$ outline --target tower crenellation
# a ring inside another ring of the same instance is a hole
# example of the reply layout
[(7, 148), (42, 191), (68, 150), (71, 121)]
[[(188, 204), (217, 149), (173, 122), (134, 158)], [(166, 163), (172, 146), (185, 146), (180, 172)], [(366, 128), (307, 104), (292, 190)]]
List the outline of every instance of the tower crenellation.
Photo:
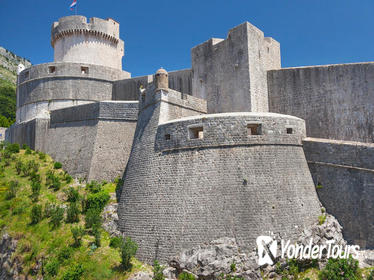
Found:
[(60, 19), (52, 25), (51, 36), (51, 44), (54, 49), (54, 62), (75, 62), (102, 65), (118, 69), (122, 69), (122, 58), (124, 54), (124, 43), (119, 37), (119, 23), (112, 19), (91, 18), (87, 23), (87, 18), (83, 16), (68, 16)]

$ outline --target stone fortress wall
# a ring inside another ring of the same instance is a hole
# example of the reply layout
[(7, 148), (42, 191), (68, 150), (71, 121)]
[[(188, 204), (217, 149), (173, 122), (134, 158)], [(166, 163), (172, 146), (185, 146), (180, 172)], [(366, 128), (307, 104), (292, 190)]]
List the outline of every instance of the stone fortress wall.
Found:
[(182, 94), (172, 90), (158, 91), (151, 87), (147, 91), (139, 106), (139, 116), (132, 150), (125, 173), (119, 209), (119, 217), (120, 227), (126, 236), (131, 236), (139, 245), (138, 258), (151, 262), (154, 258), (165, 262), (183, 248), (189, 248), (223, 236), (235, 237), (243, 250), (253, 250), (256, 237), (270, 231), (292, 238), (302, 228), (315, 222), (320, 213), (319, 204), (312, 179), (304, 155), (301, 142), (305, 135), (305, 125), (303, 120), (290, 116), (268, 113), (239, 113), (203, 114), (199, 99), (188, 96), (183, 99)]
[[(318, 190), (319, 198), (330, 213), (336, 216), (345, 228), (345, 238), (366, 248), (373, 248), (373, 194), (371, 158), (366, 156), (364, 151), (372, 152), (373, 132), (372, 125), (373, 63), (289, 68), (281, 69), (280, 44), (249, 23), (245, 23), (231, 29), (226, 39), (212, 39), (191, 49), (192, 68), (168, 73), (168, 88), (157, 88), (157, 74), (131, 78), (131, 74), (122, 70), (120, 62), (124, 52), (123, 43), (119, 38), (119, 25), (115, 21), (92, 18), (88, 24), (85, 17), (73, 16), (60, 19), (52, 28), (52, 45), (55, 49), (55, 62), (31, 67), (20, 73), (17, 97), (17, 123), (7, 130), (7, 140), (14, 142), (25, 143), (38, 150), (48, 152), (76, 177), (101, 180), (110, 180), (124, 173), (125, 183), (120, 203), (121, 230), (138, 240), (141, 258), (149, 260), (154, 257), (164, 259), (180, 248), (225, 235), (236, 237), (244, 248), (251, 246), (255, 234), (271, 229), (292, 237), (294, 224), (301, 227), (315, 220), (319, 213), (313, 182), (324, 186)], [(358, 141), (349, 144), (345, 141)]]

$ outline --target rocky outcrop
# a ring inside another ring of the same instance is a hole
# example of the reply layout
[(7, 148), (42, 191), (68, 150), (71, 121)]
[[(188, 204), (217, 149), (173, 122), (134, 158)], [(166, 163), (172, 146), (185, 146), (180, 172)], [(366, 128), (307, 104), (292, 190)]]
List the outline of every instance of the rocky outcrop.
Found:
[[(102, 214), (103, 222), (102, 227), (103, 225), (104, 230), (108, 232), (112, 237), (115, 236), (122, 236), (122, 233), (119, 231), (118, 226), (118, 215), (117, 213), (118, 203), (117, 203), (112, 202), (105, 206), (105, 207)], [(112, 193), (111, 196), (111, 201), (116, 201), (116, 197), (114, 193)]]
[(17, 245), (17, 241), (11, 237), (6, 233), (4, 233), (0, 239), (0, 279), (3, 280), (11, 280), (18, 279), (18, 275), (21, 271), (21, 267), (19, 262), (16, 258), (12, 258), (12, 254), (15, 252)]

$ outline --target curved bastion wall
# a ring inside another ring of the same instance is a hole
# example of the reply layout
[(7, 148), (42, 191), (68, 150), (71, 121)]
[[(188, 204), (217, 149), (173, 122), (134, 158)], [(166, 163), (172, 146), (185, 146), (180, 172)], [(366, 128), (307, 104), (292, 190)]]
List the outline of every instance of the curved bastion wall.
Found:
[[(135, 239), (139, 246), (138, 256), (141, 260), (150, 261), (157, 259), (164, 262), (184, 248), (189, 248), (224, 236), (235, 237), (243, 250), (254, 250), (256, 236), (267, 234), (271, 231), (285, 237), (291, 238), (302, 228), (315, 222), (320, 214), (319, 203), (304, 154), (301, 141), (305, 134), (305, 126), (304, 121), (295, 117), (268, 113), (229, 113), (209, 115), (191, 116), (176, 120), (168, 120), (163, 115), (174, 111), (178, 101), (173, 98), (162, 97), (160, 103), (142, 105), (134, 138), (133, 146), (124, 177), (124, 181), (119, 206), (119, 225), (125, 235)], [(168, 96), (171, 92), (162, 94)]]
[(119, 23), (112, 19), (91, 18), (87, 23), (87, 18), (83, 16), (69, 16), (61, 18), (53, 24), (51, 34), (51, 44), (54, 49), (54, 62), (77, 62), (94, 64), (106, 66), (122, 70), (122, 58), (124, 54), (124, 43), (119, 37)]
[(78, 63), (58, 63), (54, 62), (33, 66), (21, 72), (18, 79), (17, 100), (17, 123), (28, 121), (36, 117), (49, 117), (49, 111), (77, 105), (87, 104), (95, 101), (112, 100), (113, 81), (123, 79), (130, 78), (130, 73), (112, 68), (98, 65)]

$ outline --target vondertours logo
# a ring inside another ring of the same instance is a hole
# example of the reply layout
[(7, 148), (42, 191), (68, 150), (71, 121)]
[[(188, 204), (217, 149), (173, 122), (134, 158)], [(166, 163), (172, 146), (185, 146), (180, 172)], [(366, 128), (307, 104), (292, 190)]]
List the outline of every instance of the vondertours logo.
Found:
[[(280, 240), (280, 257), (290, 259), (321, 259), (323, 255), (327, 258), (343, 258), (348, 259), (351, 254), (354, 259), (358, 259), (358, 252), (360, 248), (358, 245), (347, 245), (345, 246), (336, 244), (335, 240), (330, 240), (326, 242), (326, 245), (315, 245), (312, 238), (308, 244), (309, 245), (299, 244), (291, 244), (290, 240)], [(278, 247), (278, 241), (269, 236), (259, 236), (256, 241), (258, 252), (258, 265), (262, 266), (266, 264), (272, 265), (276, 262)]]

